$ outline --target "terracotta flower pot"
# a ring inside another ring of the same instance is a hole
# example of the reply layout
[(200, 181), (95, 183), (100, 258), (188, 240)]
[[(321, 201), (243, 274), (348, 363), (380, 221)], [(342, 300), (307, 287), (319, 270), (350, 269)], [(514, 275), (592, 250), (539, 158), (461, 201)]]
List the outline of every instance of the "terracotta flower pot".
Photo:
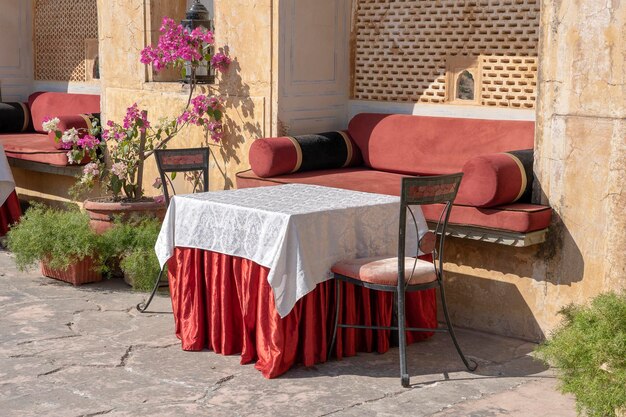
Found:
[(164, 201), (157, 201), (150, 199), (134, 202), (115, 202), (111, 201), (107, 198), (98, 198), (94, 199), (89, 199), (84, 202), (84, 207), (90, 218), (90, 224), (93, 230), (97, 233), (103, 233), (113, 227), (113, 220), (117, 217), (127, 218), (134, 214), (138, 214), (146, 216), (152, 216), (159, 219), (163, 219), (166, 212), (166, 206)]
[(56, 279), (73, 284), (75, 286), (94, 282), (98, 282), (102, 280), (102, 273), (93, 270), (94, 264), (92, 257), (86, 257), (82, 260), (72, 264), (65, 270), (53, 269), (50, 267), (47, 260), (43, 260), (41, 263), (41, 272), (44, 276)]

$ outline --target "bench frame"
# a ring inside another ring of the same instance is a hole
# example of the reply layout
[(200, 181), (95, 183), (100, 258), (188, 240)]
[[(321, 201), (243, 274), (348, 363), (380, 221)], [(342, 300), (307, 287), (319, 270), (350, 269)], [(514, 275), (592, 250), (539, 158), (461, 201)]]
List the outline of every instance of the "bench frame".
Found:
[[(498, 244), (515, 247), (526, 247), (539, 244), (545, 242), (547, 237), (548, 228), (536, 231), (524, 233), (494, 229), (483, 228), (474, 226), (454, 224), (450, 223), (447, 229), (446, 235), (452, 237)], [(432, 231), (436, 223), (428, 222), (429, 227)]]
[(7, 159), (10, 166), (26, 170), (45, 173), (72, 177), (76, 177), (82, 175), (83, 166), (59, 166), (43, 163), (14, 158), (7, 156)]

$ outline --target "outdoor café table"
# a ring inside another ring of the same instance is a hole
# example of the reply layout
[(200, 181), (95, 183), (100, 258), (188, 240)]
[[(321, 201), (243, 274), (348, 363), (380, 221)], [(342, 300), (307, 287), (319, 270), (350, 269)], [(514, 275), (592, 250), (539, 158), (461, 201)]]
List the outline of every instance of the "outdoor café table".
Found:
[(15, 189), (15, 183), (6, 157), (2, 146), (0, 144), (0, 236), (4, 236), (8, 230), (9, 226), (10, 225), (18, 220), (21, 215), (21, 211), (18, 198)]
[[(271, 378), (286, 372), (294, 363), (303, 363), (306, 367), (325, 360), (335, 305), (330, 269), (335, 262), (345, 258), (396, 255), (398, 243), (399, 197), (302, 184), (274, 186), (176, 196), (171, 200), (155, 249), (161, 265), (168, 264), (169, 283), (177, 336), (182, 342), (182, 349), (195, 351), (207, 348), (222, 354), (242, 353), (241, 363), (254, 362), (265, 377)], [(390, 293), (383, 294), (347, 285), (342, 302), (342, 321), (364, 324), (387, 325), (391, 324), (393, 299)], [(389, 331), (341, 329), (335, 354), (339, 357), (353, 355), (358, 351), (386, 351), (389, 346)], [(434, 290), (410, 293), (407, 310), (407, 321), (414, 327), (436, 328), (436, 304)], [(415, 227), (407, 227), (407, 253), (416, 253)], [(427, 232), (427, 226), (420, 211), (416, 212), (420, 236)], [(408, 342), (424, 339), (429, 334), (411, 333)]]

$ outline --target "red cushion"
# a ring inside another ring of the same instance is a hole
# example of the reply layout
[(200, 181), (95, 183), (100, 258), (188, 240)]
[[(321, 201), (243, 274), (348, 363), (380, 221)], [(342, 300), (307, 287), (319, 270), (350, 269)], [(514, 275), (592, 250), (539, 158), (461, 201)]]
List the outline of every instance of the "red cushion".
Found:
[[(59, 122), (56, 129), (62, 132), (71, 128), (82, 129), (90, 128), (89, 115), (83, 114), (77, 114), (75, 115), (65, 115), (55, 116), (59, 118)], [(61, 141), (56, 140), (55, 132), (48, 132), (48, 137), (51, 143), (55, 148), (60, 150), (63, 149)]]
[(480, 156), (471, 159), (463, 167), (464, 174), (455, 204), (479, 207), (492, 207), (515, 202), (529, 201), (532, 187), (532, 150), (527, 150), (525, 156), (528, 160), (523, 162), (517, 155), (510, 153), (504, 153)]
[[(548, 228), (551, 222), (552, 209), (547, 206), (532, 204), (510, 204), (501, 206), (488, 208), (481, 208), (457, 205), (453, 206), (449, 220), (451, 224), (463, 225), (525, 233), (544, 229)], [(444, 205), (426, 205), (422, 207), (425, 218), (429, 221), (437, 222)]]
[(361, 165), (362, 161), (359, 150), (352, 140), (347, 132), (334, 131), (317, 134), (287, 137), (262, 138), (254, 141), (249, 152), (249, 160), (252, 170), (261, 177), (270, 177), (290, 173)]
[(26, 160), (60, 166), (68, 166), (68, 159), (65, 151), (58, 150), (50, 141), (47, 134), (29, 133), (24, 134), (6, 134), (0, 135), (0, 144), (4, 148), (6, 156), (18, 159)]
[(277, 138), (259, 139), (255, 140), (250, 148), (249, 155), (249, 161), (251, 166), (256, 174), (262, 177), (269, 177), (291, 172), (295, 166), (297, 161), (297, 152), (292, 141), (287, 137), (275, 137)]
[(96, 95), (78, 94), (73, 94), (57, 92), (39, 92), (32, 94), (29, 98), (29, 105), (34, 128), (36, 132), (44, 133), (42, 126), (43, 120), (47, 117), (55, 117), (61, 115), (71, 115), (85, 113), (100, 113), (100, 96)]
[(360, 149), (366, 166), (385, 171), (412, 174), (424, 174), (428, 175), (449, 174), (461, 171), (464, 164), (471, 158), (486, 154), (533, 148), (534, 142), (534, 122), (451, 118), (404, 115), (393, 115), (364, 113), (354, 116), (349, 125), (349, 133)]
[[(335, 264), (331, 269), (331, 272), (361, 281), (379, 285), (396, 286), (398, 282), (398, 257), (372, 257), (368, 258), (362, 258), (343, 260)], [(435, 281), (437, 278), (433, 263), (429, 261), (414, 258), (406, 257), (405, 262), (404, 275), (405, 283), (412, 285), (425, 284)]]
[[(246, 171), (237, 175), (237, 187), (243, 188), (294, 183), (314, 184), (331, 187), (400, 196), (401, 180), (405, 175), (361, 168), (347, 168), (298, 173), (268, 178), (257, 177), (252, 171)], [(465, 206), (454, 206), (451, 215), (450, 222), (455, 224), (513, 231), (522, 233), (545, 229), (550, 225), (552, 211), (550, 207), (532, 204), (512, 204), (491, 208), (480, 208)], [(426, 220), (437, 221), (442, 209), (442, 205), (422, 206)]]
[(295, 183), (312, 184), (359, 191), (400, 196), (401, 179), (407, 175), (405, 175), (372, 170), (364, 168), (340, 168), (338, 169), (323, 170), (308, 172), (303, 172), (267, 178), (262, 178), (249, 171), (238, 175), (237, 184), (239, 188), (247, 188), (259, 186), (276, 185), (288, 183)]

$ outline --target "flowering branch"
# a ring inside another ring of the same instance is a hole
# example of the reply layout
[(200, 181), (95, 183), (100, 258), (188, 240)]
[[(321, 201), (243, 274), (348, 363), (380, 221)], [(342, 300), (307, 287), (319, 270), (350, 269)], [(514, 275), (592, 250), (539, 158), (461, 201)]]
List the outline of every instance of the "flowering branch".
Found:
[[(227, 71), (232, 60), (221, 52), (214, 54), (214, 36), (212, 32), (201, 27), (189, 31), (166, 16), (160, 29), (161, 34), (157, 46), (149, 46), (141, 51), (141, 63), (152, 65), (157, 71), (172, 67), (181, 68), (186, 76), (186, 66), (190, 69), (190, 87), (188, 99), (182, 113), (174, 119), (164, 120), (154, 127), (148, 120), (147, 111), (140, 110), (136, 102), (128, 108), (122, 124), (110, 120), (106, 122), (106, 128), (102, 131), (98, 121), (94, 119), (91, 129), (70, 129), (64, 132), (57, 131), (58, 118), (44, 121), (44, 130), (54, 131), (57, 139), (68, 152), (69, 163), (81, 163), (90, 158), (91, 162), (85, 165), (82, 176), (77, 184), (78, 188), (91, 188), (99, 179), (117, 200), (122, 192), (130, 199), (140, 199), (143, 194), (143, 169), (145, 159), (151, 156), (155, 150), (164, 149), (167, 145), (181, 130), (190, 125), (201, 126), (217, 145), (223, 139), (223, 100), (217, 97), (202, 95), (194, 96), (195, 87), (197, 83), (196, 72), (200, 65), (209, 65), (221, 72)], [(110, 166), (106, 165), (98, 156), (108, 152)]]

